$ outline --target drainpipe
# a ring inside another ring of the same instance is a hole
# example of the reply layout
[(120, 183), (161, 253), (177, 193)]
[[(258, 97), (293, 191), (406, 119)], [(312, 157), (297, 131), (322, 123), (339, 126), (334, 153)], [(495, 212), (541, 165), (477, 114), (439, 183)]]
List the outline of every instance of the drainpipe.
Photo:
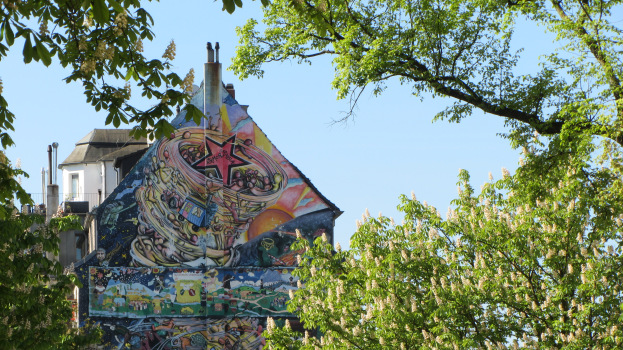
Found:
[(106, 167), (105, 165), (106, 161), (102, 161), (101, 165), (102, 177), (102, 191), (105, 199), (107, 196), (106, 177)]

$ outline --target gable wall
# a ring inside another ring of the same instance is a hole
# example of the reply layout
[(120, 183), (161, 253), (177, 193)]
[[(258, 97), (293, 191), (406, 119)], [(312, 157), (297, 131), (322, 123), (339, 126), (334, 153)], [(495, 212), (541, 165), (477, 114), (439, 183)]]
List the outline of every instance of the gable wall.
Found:
[[(184, 112), (171, 123), (177, 128), (171, 135), (154, 143), (132, 170), (100, 206), (97, 215), (99, 254), (92, 254), (78, 264), (77, 273), (85, 286), (80, 290), (79, 313), (81, 322), (89, 318), (105, 325), (106, 339), (112, 348), (120, 346), (138, 347), (143, 343), (175, 349), (173, 334), (179, 334), (177, 344), (200, 344), (199, 348), (228, 348), (227, 344), (238, 343), (241, 349), (260, 349), (264, 342), (261, 335), (267, 316), (297, 320), (286, 309), (289, 291), (298, 289), (297, 278), (292, 275), (298, 252), (290, 249), (298, 228), (304, 238), (311, 240), (324, 234), (332, 239), (334, 219), (340, 211), (324, 198), (298, 170), (275, 147), (239, 104), (223, 90), (223, 105), (207, 105), (208, 117), (198, 125), (184, 120)], [(232, 333), (225, 329), (239, 329)]]

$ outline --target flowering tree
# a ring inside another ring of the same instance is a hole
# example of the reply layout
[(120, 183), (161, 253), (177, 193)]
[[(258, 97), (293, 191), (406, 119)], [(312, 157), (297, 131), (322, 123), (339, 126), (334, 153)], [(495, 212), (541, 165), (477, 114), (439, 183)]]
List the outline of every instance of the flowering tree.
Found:
[(459, 195), (444, 220), (435, 208), (413, 198), (402, 197), (399, 208), (405, 215), (401, 225), (382, 215), (375, 219), (366, 213), (351, 241), (351, 250), (343, 251), (318, 238), (313, 246), (304, 240), (298, 240), (293, 248), (306, 250), (296, 274), (304, 281), (304, 287), (295, 293), (288, 307), (299, 315), (306, 328), (319, 331), (320, 337), (297, 334), (287, 327), (270, 327), (269, 342), (273, 348), (330, 349), (465, 349), (478, 348), (603, 349), (620, 347), (623, 337), (620, 326), (623, 319), (622, 224), (623, 204), (621, 197), (622, 180), (619, 161), (611, 160), (596, 167), (590, 155), (594, 148), (590, 142), (570, 142), (554, 139), (549, 146), (575, 156), (547, 157), (547, 151), (527, 151), (522, 165), (514, 176), (504, 169), (502, 179), (485, 183), (479, 194), (470, 186), (468, 172), (460, 171), (458, 185)]
[[(350, 97), (354, 104), (366, 87), (382, 94), (389, 79), (398, 79), (416, 95), (449, 97), (454, 103), (435, 117), (457, 122), (478, 110), (504, 119), (506, 136), (514, 147), (526, 147), (526, 156), (516, 174), (485, 184), (478, 194), (470, 185), (466, 172), (459, 174), (460, 193), (444, 221), (435, 209), (414, 199), (401, 198), (400, 208), (406, 217), (400, 226), (387, 217), (371, 218), (368, 214), (352, 238), (350, 251), (333, 250), (326, 242), (297, 241), (297, 249), (307, 249), (297, 273), (305, 283), (289, 305), (309, 329), (320, 332), (321, 338), (298, 335), (287, 327), (271, 327), (270, 344), (277, 348), (504, 348), (562, 348), (575, 349), (620, 347), (622, 332), (617, 328), (621, 321), (621, 220), (623, 197), (621, 156), (623, 103), (620, 27), (617, 17), (620, 1), (592, 1), (348, 0), (276, 0), (264, 9), (263, 28), (253, 19), (239, 29), (241, 41), (232, 69), (241, 77), (262, 76), (265, 62), (293, 60), (309, 63), (319, 56), (330, 56), (335, 69), (333, 84), (340, 98)], [(528, 26), (538, 26), (558, 41), (539, 60), (538, 68), (517, 68), (525, 53), (514, 48), (513, 36)], [(291, 338), (301, 338), (291, 345)]]
[[(25, 63), (40, 63), (48, 66), (54, 63), (68, 69), (69, 73), (64, 81), (82, 83), (87, 101), (97, 110), (106, 110), (108, 114), (106, 123), (118, 127), (122, 124), (132, 124), (134, 137), (147, 136), (152, 130), (155, 137), (169, 134), (173, 129), (166, 119), (174, 113), (175, 107), (185, 107), (188, 119), (199, 120), (202, 116), (198, 109), (187, 103), (192, 86), (193, 75), (192, 71), (183, 78), (170, 71), (171, 63), (175, 56), (175, 45), (172, 41), (160, 59), (143, 56), (142, 42), (151, 40), (155, 37), (151, 29), (153, 21), (149, 13), (144, 9), (139, 0), (89, 0), (83, 1), (7, 0), (0, 2), (0, 61), (6, 56), (10, 50), (20, 49)], [(2, 83), (0, 79), (0, 144), (5, 147), (13, 144), (8, 131), (13, 129), (14, 116), (9, 109), (8, 103), (2, 96)], [(131, 90), (129, 82), (133, 82), (141, 91), (141, 95), (156, 101), (150, 108), (139, 108), (130, 103)]]
[[(0, 60), (7, 56), (10, 50), (20, 49), (25, 63), (49, 65), (57, 64), (69, 70), (66, 82), (81, 82), (88, 102), (97, 110), (103, 109), (108, 112), (106, 123), (117, 127), (122, 123), (132, 123), (134, 137), (146, 136), (151, 132), (156, 137), (167, 134), (173, 129), (166, 118), (188, 101), (193, 79), (192, 70), (184, 79), (169, 70), (175, 55), (175, 45), (172, 41), (161, 58), (151, 59), (142, 55), (142, 40), (153, 40), (152, 19), (139, 0), (88, 0), (84, 1), (6, 0), (0, 3)], [(98, 331), (85, 335), (68, 327), (72, 316), (71, 306), (66, 299), (77, 281), (72, 275), (64, 275), (60, 263), (47, 257), (58, 253), (59, 243), (58, 231), (75, 227), (76, 222), (70, 218), (56, 218), (45, 225), (42, 217), (35, 215), (20, 215), (12, 203), (15, 198), (22, 204), (33, 203), (17, 181), (22, 172), (11, 167), (4, 154), (0, 151), (0, 266), (3, 272), (0, 279), (0, 347), (22, 349), (74, 348), (97, 339)], [(0, 145), (3, 149), (14, 144), (10, 136), (15, 118), (2, 94), (5, 88), (0, 78)], [(152, 107), (141, 109), (130, 104), (130, 80), (141, 90), (142, 95), (157, 101)], [(203, 115), (191, 105), (187, 106), (185, 115), (198, 121)]]
[(97, 340), (99, 335), (98, 331), (70, 329), (69, 324), (72, 317), (72, 307), (67, 297), (79, 282), (75, 276), (64, 274), (62, 266), (53, 256), (59, 252), (60, 239), (57, 232), (80, 227), (76, 217), (54, 218), (46, 225), (44, 216), (37, 215), (21, 215), (12, 204), (15, 194), (23, 204), (30, 200), (15, 178), (23, 173), (18, 170), (12, 169), (4, 154), (0, 151), (0, 209), (0, 268), (3, 272), (0, 277), (0, 342), (3, 348), (12, 349), (73, 349)]

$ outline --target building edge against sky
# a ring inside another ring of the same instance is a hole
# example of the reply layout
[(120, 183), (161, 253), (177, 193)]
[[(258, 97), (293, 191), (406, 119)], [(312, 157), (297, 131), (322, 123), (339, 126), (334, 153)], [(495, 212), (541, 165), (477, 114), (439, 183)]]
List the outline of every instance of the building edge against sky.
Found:
[[(336, 223), (336, 237), (343, 247), (348, 247), (349, 238), (356, 228), (355, 222), (367, 208), (375, 214), (380, 211), (400, 221), (401, 216), (395, 208), (399, 194), (412, 192), (443, 211), (455, 196), (456, 175), (459, 168), (469, 170), (476, 185), (486, 180), (489, 170), (496, 176), (502, 166), (514, 170), (518, 155), (497, 133), (504, 130), (503, 121), (479, 113), (457, 125), (430, 122), (433, 115), (451, 102), (444, 99), (420, 99), (411, 95), (409, 87), (401, 84), (396, 80), (388, 81), (388, 88), (380, 97), (365, 92), (359, 101), (356, 117), (345, 124), (332, 124), (349, 106), (346, 100), (336, 101), (331, 85), (334, 70), (329, 59), (318, 59), (310, 66), (289, 62), (268, 64), (263, 79), (248, 79), (241, 83), (231, 72), (223, 71), (224, 80), (235, 84), (238, 95), (243, 96), (255, 120), (288, 158), (308, 176), (320, 190), (345, 212)], [(23, 182), (28, 191), (34, 195), (41, 193), (40, 171), (42, 166), (47, 166), (46, 147), (54, 141), (59, 142), (59, 162), (67, 157), (78, 139), (96, 128), (106, 128), (104, 111), (97, 112), (85, 101), (81, 84), (67, 84), (62, 81), (68, 73), (56, 65), (47, 68), (33, 64), (25, 65), (18, 49), (1, 61), (6, 65), (2, 78), (5, 84), (5, 96), (16, 116), (14, 139), (17, 145), (6, 152), (14, 165), (20, 157), (23, 167), (31, 176)], [(200, 73), (205, 49), (203, 44), (197, 41), (197, 33), (208, 33), (222, 43), (221, 58), (224, 62), (233, 56), (237, 40), (234, 27), (243, 25), (248, 18), (261, 16), (259, 3), (249, 3), (232, 15), (222, 12), (218, 3), (189, 0), (182, 7), (175, 3), (145, 4), (155, 21), (156, 41), (144, 43), (146, 56), (159, 57), (172, 38), (178, 47), (174, 70), (182, 75), (191, 68)], [(525, 35), (526, 51), (535, 50), (534, 35)], [(66, 192), (59, 180), (61, 193)], [(179, 24), (179, 18), (184, 18), (184, 25)]]
[(97, 209), (97, 250), (75, 264), (75, 270), (84, 286), (79, 293), (79, 317), (82, 322), (87, 318), (100, 322), (106, 332), (105, 343), (111, 347), (147, 344), (182, 348), (189, 345), (220, 349), (235, 344), (245, 349), (262, 348), (262, 332), (267, 316), (292, 318), (285, 308), (289, 290), (298, 289), (297, 278), (291, 274), (298, 252), (289, 249), (298, 231), (309, 240), (326, 234), (332, 241), (334, 220), (342, 212), (321, 194), (299, 170), (286, 160), (222, 84), (217, 52), (208, 49), (208, 61), (205, 65), (204, 84), (190, 101), (207, 115), (200, 125), (185, 121), (184, 111), (171, 122), (177, 129), (173, 134), (155, 142), (123, 180)]

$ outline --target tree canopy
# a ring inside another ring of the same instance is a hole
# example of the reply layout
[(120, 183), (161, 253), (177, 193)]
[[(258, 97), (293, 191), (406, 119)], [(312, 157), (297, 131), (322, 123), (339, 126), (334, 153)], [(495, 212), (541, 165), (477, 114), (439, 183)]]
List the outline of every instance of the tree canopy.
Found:
[[(0, 61), (12, 50), (21, 50), (25, 63), (39, 62), (47, 66), (58, 64), (70, 71), (64, 81), (82, 83), (87, 101), (97, 110), (105, 110), (108, 114), (106, 123), (118, 127), (122, 124), (131, 124), (135, 137), (146, 136), (151, 132), (157, 137), (170, 133), (172, 127), (166, 119), (174, 113), (176, 107), (185, 107), (188, 118), (198, 120), (203, 115), (188, 102), (194, 76), (191, 72), (183, 78), (170, 70), (175, 54), (175, 45), (172, 41), (160, 58), (148, 58), (142, 54), (143, 41), (150, 41), (155, 37), (152, 31), (153, 19), (143, 7), (141, 0), (74, 0), (61, 2), (42, 0), (27, 1), (9, 0), (0, 3)], [(13, 144), (8, 131), (13, 130), (14, 116), (2, 94), (0, 80), (0, 141), (3, 148)], [(156, 102), (150, 107), (143, 110), (130, 103), (131, 83), (139, 87), (141, 95)]]
[(2, 151), (0, 151), (0, 267), (3, 272), (0, 278), (0, 319), (4, 325), (0, 330), (0, 341), (5, 349), (47, 349), (51, 347), (58, 349), (75, 349), (98, 340), (100, 332), (87, 326), (83, 330), (69, 328), (73, 316), (71, 303), (68, 299), (78, 281), (76, 275), (64, 273), (62, 264), (53, 256), (59, 253), (60, 238), (58, 232), (80, 228), (77, 217), (56, 217), (46, 224), (44, 216), (21, 213), (13, 204), (14, 198), (26, 204), (30, 202), (30, 197), (19, 185), (17, 177), (24, 174), (19, 170), (13, 169)]
[[(413, 198), (402, 197), (399, 207), (405, 219), (401, 224), (386, 216), (372, 217), (367, 212), (351, 240), (349, 251), (343, 251), (318, 238), (313, 246), (305, 240), (298, 240), (292, 247), (306, 252), (300, 257), (301, 265), (295, 272), (304, 284), (292, 297), (287, 309), (298, 314), (308, 330), (308, 334), (297, 334), (287, 327), (275, 328), (270, 321), (269, 342), (274, 349), (519, 349), (597, 349), (620, 348), (623, 338), (620, 326), (623, 319), (622, 227), (623, 209), (619, 195), (608, 194), (621, 189), (621, 173), (593, 167), (590, 152), (581, 152), (582, 156), (545, 161), (541, 154), (526, 153), (523, 166), (513, 175), (504, 169), (500, 180), (486, 182), (478, 192), (470, 184), (467, 172), (460, 172), (458, 186), (459, 194), (444, 219), (437, 209)], [(579, 150), (574, 144), (560, 145), (577, 154)], [(313, 330), (321, 336), (310, 336)]]
[[(340, 99), (350, 96), (354, 102), (365, 88), (372, 88), (377, 95), (384, 90), (387, 80), (395, 78), (411, 88), (415, 96), (427, 94), (450, 97), (455, 102), (436, 117), (458, 122), (477, 109), (504, 118), (514, 142), (522, 143), (530, 139), (534, 130), (542, 135), (581, 134), (600, 136), (623, 144), (621, 93), (621, 78), (623, 67), (618, 54), (621, 50), (620, 29), (614, 12), (620, 1), (544, 1), (376, 0), (277, 0), (264, 9), (263, 31), (253, 18), (239, 29), (240, 41), (232, 69), (241, 78), (263, 75), (262, 67), (266, 62), (292, 60), (309, 63), (317, 56), (331, 56), (335, 71), (333, 83)], [(528, 26), (538, 26), (552, 35), (557, 41), (550, 51), (542, 57), (540, 67), (528, 74), (517, 74), (515, 70), (522, 52), (511, 44), (517, 30)]]
[[(399, 209), (405, 216), (402, 224), (381, 215), (376, 219), (366, 213), (350, 243), (350, 250), (344, 251), (318, 239), (314, 244), (300, 239), (292, 248), (303, 251), (297, 273), (303, 283), (287, 307), (298, 314), (309, 332), (299, 335), (287, 326), (278, 328), (270, 321), (269, 343), (275, 348), (380, 349), (502, 349), (507, 348), (554, 349), (617, 348), (621, 346), (622, 262), (623, 181), (621, 148), (623, 141), (621, 34), (618, 17), (619, 1), (304, 0), (277, 0), (264, 10), (263, 26), (253, 19), (238, 30), (241, 38), (232, 69), (241, 77), (262, 76), (266, 62), (292, 60), (309, 63), (317, 56), (331, 56), (335, 71), (333, 86), (341, 97), (356, 102), (363, 90), (370, 87), (376, 95), (382, 93), (389, 79), (398, 79), (418, 97), (445, 96), (454, 102), (435, 117), (458, 123), (476, 110), (504, 118), (510, 143), (524, 151), (519, 167), (514, 175), (504, 169), (502, 179), (485, 183), (479, 192), (473, 188), (465, 171), (459, 173), (459, 193), (444, 220), (438, 210), (414, 198), (401, 197)], [(525, 26), (539, 26), (556, 40), (534, 71), (522, 75), (522, 51), (512, 41)]]

